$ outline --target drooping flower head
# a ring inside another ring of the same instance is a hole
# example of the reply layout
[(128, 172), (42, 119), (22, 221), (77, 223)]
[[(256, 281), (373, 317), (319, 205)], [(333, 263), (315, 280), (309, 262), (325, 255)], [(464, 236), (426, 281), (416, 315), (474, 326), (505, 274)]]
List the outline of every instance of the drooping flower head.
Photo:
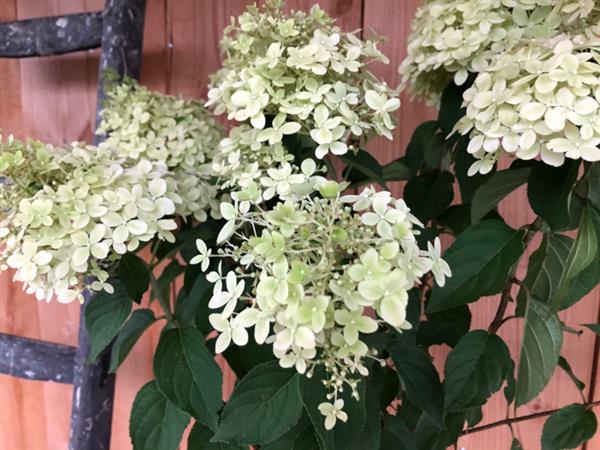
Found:
[(478, 75), (472, 87), (464, 93), (466, 114), (456, 126), (462, 134), (469, 134), (471, 140), (467, 149), (477, 160), (471, 167), (470, 173), (488, 173), (501, 155), (508, 154), (527, 161), (539, 156), (547, 165), (561, 166), (567, 158), (594, 162), (600, 160), (600, 58), (600, 35), (590, 29), (587, 34), (571, 35), (563, 34), (550, 39), (538, 39), (498, 55), (489, 68)]
[(416, 12), (408, 45), (408, 53), (399, 70), (403, 77), (402, 86), (409, 88), (412, 94), (433, 104), (439, 103), (441, 93), (452, 78), (458, 86), (467, 80), (469, 73), (478, 73), (487, 69), (495, 55), (533, 38), (547, 38), (563, 31), (581, 30), (597, 24), (599, 9), (594, 0), (425, 0), (423, 5)]
[(202, 105), (201, 101), (178, 98), (151, 91), (131, 79), (123, 82), (108, 84), (106, 97), (100, 115), (102, 119), (98, 129), (98, 134), (106, 134), (106, 145), (116, 151), (119, 156), (136, 161), (142, 159), (162, 162), (168, 167), (168, 173), (165, 179), (171, 188), (181, 199), (176, 208), (176, 214), (184, 217), (191, 216), (200, 221), (206, 220), (207, 212), (218, 212), (218, 187), (212, 182), (213, 174), (211, 163), (223, 136), (222, 128), (211, 114)]
[(327, 385), (335, 408), (322, 405), (327, 427), (333, 427), (336, 418), (344, 420), (338, 393), (346, 384), (357, 396), (356, 387), (360, 377), (368, 374), (368, 360), (376, 357), (376, 352), (364, 342), (363, 337), (376, 331), (384, 323), (400, 331), (412, 328), (405, 315), (410, 291), (424, 274), (432, 270), (439, 284), (450, 274), (447, 264), (439, 258), (439, 243), (422, 251), (416, 243), (414, 226), (418, 223), (402, 200), (395, 200), (389, 192), (377, 192), (369, 187), (360, 195), (341, 196), (344, 186), (316, 175), (314, 161), (306, 159), (295, 179), (288, 183), (287, 193), (267, 210), (260, 207), (265, 192), (255, 182), (243, 190), (232, 193), (233, 203), (221, 203), (221, 212), (227, 222), (217, 239), (222, 246), (211, 256), (202, 240), (198, 242), (199, 255), (191, 261), (209, 267), (208, 259), (221, 260), (206, 277), (215, 284), (209, 307), (216, 311), (208, 317), (218, 334), (216, 350), (219, 354), (232, 343), (243, 347), (248, 341), (250, 328), (257, 343), (271, 342), (282, 367), (294, 367), (298, 372), (311, 374), (317, 365), (323, 365), (328, 373)]
[(232, 177), (229, 183), (251, 178), (262, 169), (289, 160), (283, 148), (284, 137), (301, 133), (316, 142), (315, 156), (320, 159), (329, 154), (341, 155), (355, 149), (371, 135), (381, 135), (390, 138), (394, 123), (390, 114), (399, 107), (399, 102), (392, 90), (366, 69), (371, 61), (388, 62), (386, 57), (378, 50), (376, 41), (358, 39), (356, 32), (343, 32), (328, 15), (315, 5), (308, 14), (297, 10), (285, 15), (280, 1), (268, 1), (263, 9), (252, 5), (226, 29), (222, 47), (225, 54), (222, 68), (212, 77), (208, 105), (214, 108), (216, 114), (227, 113), (228, 119), (246, 124), (231, 132), (230, 138), (222, 142), (223, 152), (216, 157), (215, 168), (224, 178)]
[[(0, 191), (0, 270), (15, 269), (15, 280), (23, 282), (27, 292), (35, 294), (38, 299), (49, 300), (54, 297), (65, 303), (81, 299), (85, 288), (111, 291), (108, 268), (126, 251), (135, 251), (144, 242), (156, 238), (173, 241), (176, 224), (171, 217), (179, 197), (170, 191), (164, 178), (167, 171), (166, 165), (142, 158), (134, 164), (118, 156), (106, 146), (100, 148), (77, 143), (60, 148), (34, 141), (25, 144), (11, 138), (0, 143), (0, 165), (3, 175)], [(89, 277), (96, 280), (88, 285)]]

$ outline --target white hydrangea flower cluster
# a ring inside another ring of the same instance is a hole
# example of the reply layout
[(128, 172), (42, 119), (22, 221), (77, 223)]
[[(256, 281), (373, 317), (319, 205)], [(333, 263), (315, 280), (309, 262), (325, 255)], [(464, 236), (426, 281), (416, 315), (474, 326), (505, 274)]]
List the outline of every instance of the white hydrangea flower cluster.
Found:
[[(3, 176), (0, 180), (0, 270), (15, 269), (15, 280), (23, 282), (27, 292), (47, 301), (54, 297), (60, 302), (82, 301), (84, 289), (112, 291), (107, 270), (124, 252), (136, 250), (145, 242), (155, 238), (174, 241), (173, 231), (178, 225), (170, 217), (174, 212), (179, 198), (169, 190), (164, 178), (167, 171), (166, 165), (141, 158), (134, 164), (128, 164), (107, 147), (100, 148), (77, 143), (61, 148), (33, 141), (24, 144), (10, 137), (4, 142), (0, 141), (0, 168)], [(89, 284), (89, 276), (96, 280)]]
[(368, 347), (360, 336), (375, 332), (383, 322), (401, 331), (412, 327), (405, 317), (409, 291), (426, 272), (432, 271), (439, 285), (443, 285), (445, 277), (450, 275), (449, 267), (440, 257), (439, 240), (426, 251), (419, 249), (415, 239), (415, 225), (421, 226), (402, 200), (395, 200), (388, 191), (378, 192), (368, 187), (359, 195), (340, 195), (345, 186), (317, 175), (315, 161), (307, 159), (294, 179), (280, 182), (286, 192), (269, 211), (262, 208), (266, 191), (253, 182), (245, 189), (232, 193), (232, 202), (221, 203), (221, 213), (227, 221), (217, 239), (222, 246), (214, 254), (201, 239), (197, 241), (199, 254), (190, 261), (201, 266), (204, 271), (208, 270), (212, 258), (223, 258), (216, 269), (208, 273), (207, 279), (215, 284), (209, 307), (218, 311), (208, 317), (217, 332), (216, 353), (223, 352), (232, 342), (241, 347), (249, 341), (248, 329), (253, 327), (256, 343), (273, 343), (273, 350), (282, 367), (294, 367), (300, 373), (311, 374), (316, 365), (323, 365), (328, 373), (329, 401), (321, 405), (327, 429), (333, 428), (336, 420), (345, 418), (338, 394), (346, 385), (356, 397), (359, 377), (367, 375), (366, 358), (377, 358), (375, 350)]
[(561, 31), (581, 30), (598, 23), (599, 9), (596, 0), (425, 0), (424, 4), (417, 10), (408, 44), (408, 54), (398, 70), (403, 76), (401, 88), (409, 87), (413, 95), (426, 100), (431, 104), (438, 104), (443, 90), (452, 78), (458, 86), (467, 80), (469, 73), (478, 73), (487, 69), (492, 59), (499, 53), (510, 49), (515, 45), (536, 38), (547, 38)]
[[(288, 15), (283, 13), (281, 1), (270, 0), (262, 10), (253, 5), (226, 29), (222, 45), (225, 55), (223, 66), (212, 78), (206, 106), (213, 106), (216, 114), (228, 113), (228, 119), (250, 124), (233, 130), (230, 138), (222, 142), (223, 151), (215, 160), (215, 168), (222, 176), (237, 179), (251, 178), (265, 167), (272, 167), (272, 162), (287, 160), (281, 146), (285, 136), (300, 133), (311, 137), (316, 144), (315, 156), (320, 159), (329, 154), (342, 155), (358, 148), (371, 134), (390, 138), (394, 123), (391, 113), (400, 106), (396, 93), (366, 69), (371, 61), (389, 62), (372, 40), (361, 41), (354, 33), (343, 33), (329, 16), (315, 4), (309, 14), (294, 10)], [(257, 154), (252, 161), (246, 161), (241, 154), (249, 145)], [(266, 156), (274, 149), (272, 157)]]
[(489, 173), (501, 155), (509, 154), (528, 161), (538, 156), (546, 163), (553, 166), (561, 166), (566, 158), (600, 162), (600, 63), (600, 34), (595, 35), (590, 32), (586, 35), (559, 35), (553, 38), (536, 40), (498, 55), (490, 67), (478, 75), (473, 85), (464, 94), (466, 114), (455, 127), (464, 135), (470, 133), (470, 142), (467, 149), (477, 160), (470, 168), (469, 173)]
[(211, 114), (202, 105), (200, 101), (182, 99), (151, 91), (132, 80), (109, 84), (97, 134), (107, 134), (105, 145), (117, 151), (119, 155), (136, 161), (143, 158), (153, 161), (161, 161), (170, 169), (165, 177), (170, 191), (180, 196), (182, 200), (176, 204), (176, 214), (183, 217), (191, 216), (200, 221), (206, 221), (208, 211), (214, 216), (218, 216), (218, 186), (210, 181), (214, 175), (210, 164), (219, 147), (219, 142), (223, 136), (222, 128)]

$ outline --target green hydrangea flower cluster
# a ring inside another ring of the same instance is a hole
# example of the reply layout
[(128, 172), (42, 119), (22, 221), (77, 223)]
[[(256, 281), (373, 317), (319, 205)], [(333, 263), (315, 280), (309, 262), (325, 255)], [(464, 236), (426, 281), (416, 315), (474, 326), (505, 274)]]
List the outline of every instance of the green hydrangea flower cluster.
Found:
[(594, 162), (600, 160), (600, 56), (600, 36), (591, 27), (586, 35), (559, 35), (550, 39), (539, 39), (498, 55), (490, 67), (478, 75), (473, 85), (464, 94), (466, 114), (455, 127), (463, 134), (470, 133), (470, 141), (467, 149), (477, 160), (469, 170), (469, 174), (488, 173), (503, 154), (509, 154), (525, 160), (532, 159), (539, 156), (547, 165), (561, 166), (567, 158)]
[(98, 128), (98, 133), (107, 135), (106, 144), (117, 152), (119, 156), (135, 160), (143, 158), (153, 161), (162, 161), (168, 167), (169, 171), (165, 178), (171, 191), (182, 198), (176, 205), (176, 214), (183, 217), (191, 216), (200, 221), (206, 221), (208, 211), (214, 216), (218, 216), (218, 188), (212, 181), (213, 174), (211, 163), (223, 136), (222, 128), (215, 119), (202, 105), (200, 101), (182, 99), (151, 91), (131, 79), (124, 82), (109, 84), (103, 110), (100, 114), (102, 120)]
[(343, 401), (337, 394), (347, 386), (357, 396), (356, 387), (360, 377), (369, 374), (365, 361), (369, 358), (377, 359), (377, 353), (361, 339), (361, 335), (374, 333), (383, 322), (400, 331), (410, 329), (411, 325), (406, 319), (408, 292), (425, 273), (432, 271), (438, 284), (443, 285), (445, 277), (450, 275), (449, 267), (440, 257), (439, 240), (426, 251), (420, 250), (415, 239), (415, 225), (423, 226), (411, 214), (403, 201), (394, 199), (388, 191), (378, 192), (368, 187), (359, 195), (341, 195), (344, 185), (324, 178), (317, 174), (315, 161), (306, 159), (292, 181), (287, 181), (287, 195), (267, 211), (260, 206), (264, 192), (254, 181), (245, 189), (231, 193), (234, 201), (221, 203), (221, 213), (227, 221), (216, 241), (223, 244), (215, 254), (200, 240), (196, 241), (199, 253), (191, 262), (208, 271), (211, 259), (223, 259), (206, 277), (215, 284), (209, 307), (219, 311), (208, 316), (217, 333), (216, 352), (221, 353), (232, 343), (243, 347), (249, 341), (248, 328), (254, 328), (254, 338), (257, 343), (271, 342), (282, 367), (295, 367), (298, 372), (311, 375), (316, 365), (323, 365), (328, 373), (329, 402), (321, 404), (327, 429), (334, 427), (336, 418), (344, 420)]
[(417, 10), (409, 39), (408, 54), (398, 70), (403, 76), (401, 89), (409, 88), (413, 95), (434, 105), (438, 104), (444, 87), (453, 79), (457, 85), (461, 85), (467, 80), (469, 73), (478, 73), (488, 69), (490, 62), (498, 54), (535, 38), (547, 38), (561, 31), (583, 30), (598, 23), (599, 8), (594, 0), (425, 0), (424, 5)]
[[(229, 180), (256, 178), (261, 170), (286, 159), (280, 146), (285, 136), (299, 133), (310, 136), (317, 144), (315, 155), (319, 160), (330, 154), (341, 155), (358, 148), (371, 135), (381, 135), (390, 139), (394, 123), (391, 115), (400, 105), (396, 93), (366, 69), (371, 61), (389, 62), (378, 49), (374, 40), (361, 41), (354, 33), (344, 33), (335, 25), (335, 21), (316, 5), (307, 13), (297, 11), (287, 15), (282, 11), (282, 1), (270, 0), (262, 10), (253, 5), (226, 29), (222, 45), (225, 55), (222, 69), (213, 75), (206, 105), (214, 107), (216, 115), (227, 112), (229, 120), (247, 123), (231, 132), (230, 138), (222, 142), (224, 150), (215, 160), (215, 170)], [(256, 154), (250, 162), (246, 157), (248, 147)]]
[[(15, 280), (23, 282), (27, 292), (47, 301), (54, 297), (60, 302), (82, 301), (84, 289), (113, 291), (112, 286), (107, 282), (109, 275), (108, 268), (125, 252), (134, 251), (144, 242), (156, 237), (174, 242), (172, 231), (178, 226), (170, 217), (175, 211), (175, 203), (181, 201), (175, 193), (169, 192), (165, 177), (168, 168), (162, 163), (142, 158), (130, 164), (105, 145), (101, 148), (77, 143), (60, 148), (34, 141), (25, 144), (10, 137), (5, 141), (0, 140), (0, 167), (3, 174), (0, 186), (0, 238), (3, 243), (0, 253), (0, 270), (15, 269)], [(89, 276), (96, 279), (88, 285)]]

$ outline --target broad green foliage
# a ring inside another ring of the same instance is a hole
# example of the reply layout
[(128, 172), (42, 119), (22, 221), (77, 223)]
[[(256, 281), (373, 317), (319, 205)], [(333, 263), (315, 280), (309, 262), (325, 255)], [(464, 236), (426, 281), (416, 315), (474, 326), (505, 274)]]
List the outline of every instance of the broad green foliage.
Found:
[[(506, 400), (506, 410), (517, 410), (541, 394), (559, 367), (582, 393), (585, 387), (561, 350), (564, 332), (600, 333), (600, 324), (569, 323), (571, 314), (557, 314), (578, 302), (600, 282), (600, 121), (599, 4), (593, 0), (425, 0), (418, 10), (402, 75), (414, 93), (440, 105), (438, 118), (417, 126), (406, 150), (397, 148), (396, 159), (383, 165), (369, 149), (372, 136), (392, 138), (399, 93), (367, 70), (371, 61), (387, 62), (374, 40), (343, 30), (317, 5), (308, 12), (288, 12), (280, 0), (266, 0), (261, 7), (251, 6), (225, 29), (223, 66), (211, 79), (208, 104), (232, 122), (226, 136), (200, 102), (156, 94), (131, 81), (110, 86), (100, 129), (109, 142), (97, 148), (78, 144), (63, 148), (9, 139), (0, 145), (0, 271), (10, 267), (38, 299), (79, 300), (86, 290), (99, 291), (84, 309), (93, 357), (110, 348), (110, 371), (117, 370), (148, 327), (163, 326), (153, 360), (154, 379), (139, 391), (131, 413), (130, 432), (134, 450), (175, 450), (190, 420), (194, 421), (187, 445), (193, 450), (445, 450), (467, 432), (484, 432), (491, 421), (485, 406), (491, 396)], [(597, 424), (590, 404), (573, 404), (550, 414), (539, 437), (543, 450), (575, 448), (593, 436)], [(523, 185), (529, 210), (504, 213), (503, 200)], [(512, 357), (503, 339), (508, 320), (519, 330), (520, 348)], [(223, 362), (238, 376), (230, 398), (223, 402)], [(472, 317), (471, 304), (481, 301), (496, 311), (486, 324)], [(392, 197), (385, 184), (405, 180), (404, 199)], [(516, 159), (504, 170), (495, 169), (500, 157)], [(514, 435), (510, 450), (524, 450)], [(434, 347), (450, 347), (444, 359)]]
[(597, 427), (597, 420), (594, 412), (586, 408), (580, 404), (573, 404), (563, 408), (550, 416), (544, 425), (542, 436), (542, 450), (557, 450), (572, 449), (576, 448), (589, 439), (595, 434)]
[(190, 416), (173, 405), (160, 391), (156, 381), (150, 381), (138, 393), (132, 407), (130, 422), (130, 435), (132, 443), (135, 449), (146, 450), (176, 450), (179, 446), (182, 435), (190, 420)]
[(433, 288), (427, 309), (430, 313), (448, 310), (477, 300), (481, 297), (499, 293), (504, 287), (508, 277), (508, 272), (521, 255), (523, 248), (523, 231), (513, 229), (502, 222), (497, 220), (486, 220), (470, 227), (461, 234), (445, 254), (445, 259), (452, 268), (453, 275), (444, 286)]
[(553, 374), (558, 363), (562, 342), (562, 331), (560, 322), (557, 316), (550, 313), (548, 308), (534, 300), (529, 300), (525, 317), (525, 326), (520, 358), (516, 389), (516, 405), (522, 405), (534, 399), (545, 387)]

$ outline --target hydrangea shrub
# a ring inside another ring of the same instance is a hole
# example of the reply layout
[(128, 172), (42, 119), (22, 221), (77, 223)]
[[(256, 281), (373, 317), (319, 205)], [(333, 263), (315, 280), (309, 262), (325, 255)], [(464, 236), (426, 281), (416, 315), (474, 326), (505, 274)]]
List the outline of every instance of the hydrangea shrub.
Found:
[[(549, 413), (540, 438), (542, 450), (577, 448), (596, 433), (595, 402), (585, 400), (585, 385), (561, 353), (564, 332), (598, 333), (600, 325), (564, 323), (560, 313), (585, 297), (600, 282), (600, 206), (598, 44), (600, 10), (594, 0), (425, 0), (416, 15), (398, 90), (371, 74), (370, 62), (388, 62), (373, 40), (340, 29), (322, 9), (285, 12), (281, 1), (269, 0), (261, 7), (251, 6), (224, 30), (222, 67), (211, 78), (207, 107), (230, 122), (226, 133), (200, 103), (156, 94), (130, 81), (113, 87), (107, 98), (100, 129), (107, 139), (99, 148), (80, 144), (62, 148), (10, 140), (2, 144), (0, 191), (2, 262), (42, 298), (58, 295), (65, 283), (75, 299), (84, 287), (104, 290), (85, 309), (94, 349), (113, 339), (111, 370), (116, 370), (146, 328), (159, 320), (165, 323), (153, 360), (155, 379), (139, 390), (132, 408), (130, 430), (134, 450), (175, 450), (192, 419), (188, 448), (345, 450), (392, 449), (443, 450), (456, 444), (462, 435), (508, 425), (514, 449), (523, 448), (511, 424), (522, 419), (519, 408), (538, 397), (558, 369), (567, 373), (583, 400)], [(439, 118), (419, 125), (402, 157), (382, 166), (368, 151), (371, 137), (391, 138), (401, 89), (439, 106)], [(498, 203), (525, 183), (533, 221), (513, 227), (499, 214)], [(472, 331), (470, 304), (480, 301), (498, 305), (489, 326)], [(505, 420), (486, 426), (484, 405), (501, 390), (510, 413)], [(519, 353), (511, 355), (499, 331), (511, 320), (524, 330)], [(222, 373), (214, 358), (224, 360), (239, 379), (226, 403), (222, 400)], [(144, 305), (128, 314), (145, 293), (160, 305), (161, 317)], [(442, 344), (450, 350), (443, 364), (434, 364), (431, 349)], [(386, 187), (390, 181), (406, 181), (402, 198), (395, 198)], [(150, 261), (134, 254), (148, 241)], [(106, 305), (114, 305), (115, 314), (106, 318)]]

